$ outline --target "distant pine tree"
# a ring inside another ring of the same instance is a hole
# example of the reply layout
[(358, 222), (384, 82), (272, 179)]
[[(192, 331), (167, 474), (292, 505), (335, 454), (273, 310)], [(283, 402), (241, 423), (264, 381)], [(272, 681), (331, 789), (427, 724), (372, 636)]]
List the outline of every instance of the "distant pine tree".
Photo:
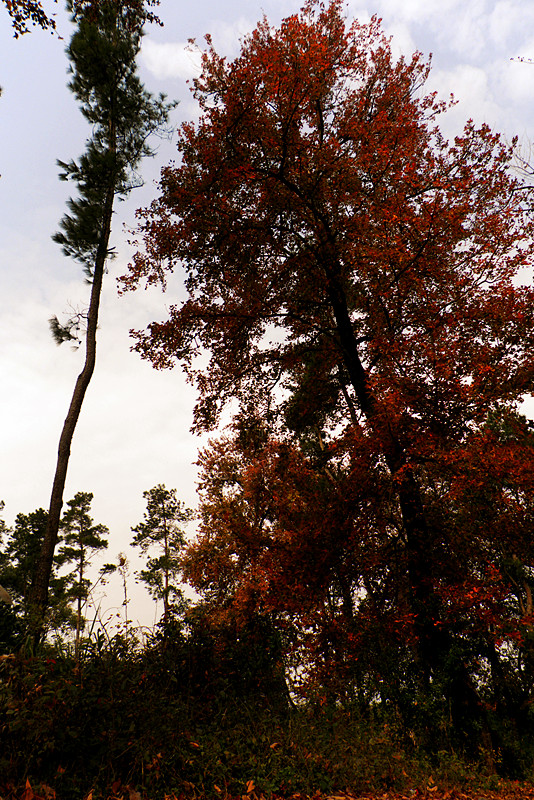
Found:
[(173, 604), (183, 603), (183, 596), (178, 584), (181, 568), (181, 557), (185, 542), (185, 534), (180, 526), (191, 518), (191, 512), (183, 507), (176, 497), (176, 489), (167, 490), (161, 483), (143, 494), (148, 504), (143, 521), (131, 529), (136, 534), (132, 541), (132, 545), (139, 547), (144, 554), (157, 551), (156, 555), (147, 559), (147, 568), (139, 572), (138, 576), (147, 586), (153, 598), (163, 600), (164, 610), (164, 621), (168, 620), (170, 610)]

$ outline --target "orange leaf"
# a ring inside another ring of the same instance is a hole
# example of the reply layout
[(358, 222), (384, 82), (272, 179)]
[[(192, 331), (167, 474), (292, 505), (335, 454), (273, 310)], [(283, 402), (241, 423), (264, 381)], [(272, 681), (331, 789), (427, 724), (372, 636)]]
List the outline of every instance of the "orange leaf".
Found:
[(25, 789), (20, 799), (21, 800), (34, 800), (36, 797), (31, 786), (29, 779), (27, 779), (26, 782)]

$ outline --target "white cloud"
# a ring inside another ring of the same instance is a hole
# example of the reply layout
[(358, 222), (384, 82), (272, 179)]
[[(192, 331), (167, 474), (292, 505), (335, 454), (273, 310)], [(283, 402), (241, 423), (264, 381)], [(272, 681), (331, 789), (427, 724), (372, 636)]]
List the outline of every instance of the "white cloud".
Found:
[[(148, 38), (143, 41), (141, 55), (144, 65), (157, 79), (180, 78), (187, 80), (199, 76), (201, 69), (201, 55), (205, 48), (205, 42), (201, 41), (189, 42), (157, 42)], [(208, 29), (213, 41), (216, 51), (223, 55), (234, 56), (239, 52), (240, 42), (246, 34), (253, 30), (255, 24), (243, 16), (231, 23), (219, 20), (212, 22)]]
[(391, 31), (393, 22), (401, 23), (413, 30), (424, 31), (427, 36), (431, 32), (442, 55), (446, 52), (465, 55), (469, 54), (471, 61), (483, 58), (489, 47), (503, 49), (511, 46), (511, 41), (519, 39), (523, 31), (532, 29), (534, 22), (534, 8), (521, 0), (500, 0), (493, 2), (485, 0), (406, 0), (401, 3), (396, 0), (378, 0), (378, 12), (388, 20), (388, 26)]
[(385, 28), (385, 32), (388, 36), (392, 36), (391, 46), (393, 55), (396, 58), (404, 56), (408, 61), (413, 53), (418, 49), (413, 38), (409, 27), (406, 23), (398, 21), (389, 25)]
[(216, 51), (224, 55), (233, 56), (238, 54), (240, 47), (240, 41), (256, 27), (258, 20), (251, 20), (242, 16), (231, 23), (223, 21), (214, 21), (210, 29), (210, 31)]
[(471, 60), (478, 59), (483, 54), (487, 40), (487, 16), (485, 12), (485, 0), (470, 0), (470, 2), (459, 3), (449, 19), (440, 14), (440, 29), (433, 27), (439, 34), (439, 40), (442, 45), (448, 44), (452, 51), (462, 55), (469, 54)]
[(504, 121), (504, 111), (496, 102), (485, 70), (470, 64), (460, 64), (449, 70), (432, 70), (428, 84), (428, 89), (437, 90), (440, 98), (446, 100), (452, 92), (456, 101), (455, 105), (440, 118), (440, 126), (447, 137), (452, 137), (461, 133), (467, 119), (473, 119), (476, 125), (485, 123), (498, 128)]
[[(513, 42), (520, 40), (523, 35), (532, 31), (534, 24), (534, 7), (522, 0), (499, 0), (495, 5), (488, 19), (488, 32), (494, 44), (502, 50), (510, 47)], [(510, 56), (517, 55), (510, 52)]]
[(158, 79), (175, 78), (190, 79), (200, 75), (201, 61), (199, 49), (187, 43), (180, 42), (174, 43), (159, 43), (146, 39), (143, 43), (141, 57), (146, 68)]
[(394, 18), (401, 19), (410, 24), (434, 24), (442, 18), (447, 18), (453, 20), (457, 19), (458, 11), (458, 7), (462, 5), (461, 0), (405, 0), (401, 3), (396, 0), (384, 0), (379, 4), (380, 12), (389, 18)]

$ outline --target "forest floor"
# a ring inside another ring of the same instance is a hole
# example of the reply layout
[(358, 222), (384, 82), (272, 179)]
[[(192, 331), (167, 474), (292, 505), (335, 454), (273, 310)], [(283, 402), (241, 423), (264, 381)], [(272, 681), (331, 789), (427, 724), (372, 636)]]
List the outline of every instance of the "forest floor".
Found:
[(437, 786), (422, 790), (417, 789), (406, 792), (389, 792), (369, 793), (354, 795), (343, 794), (331, 796), (324, 800), (447, 800), (528, 800), (534, 797), (534, 787), (516, 786), (508, 786), (498, 791), (480, 789), (468, 791), (461, 789), (453, 789), (440, 790)]
[[(318, 793), (311, 795), (295, 794), (288, 796), (271, 795), (268, 799), (262, 794), (251, 793), (236, 797), (226, 796), (223, 800), (527, 800), (534, 799), (534, 786), (507, 782), (498, 790), (454, 788), (442, 789), (431, 783), (425, 789), (412, 789), (402, 792), (390, 791), (368, 792), (355, 794), (344, 792), (329, 795)], [(0, 800), (60, 800), (53, 788), (43, 785), (34, 789), (28, 780), (23, 791), (2, 793)], [(144, 794), (127, 785), (114, 786), (105, 800), (156, 800)], [(183, 794), (164, 794), (159, 800), (209, 800), (198, 795), (190, 798)], [(89, 792), (82, 800), (96, 800), (93, 796), (93, 792)]]

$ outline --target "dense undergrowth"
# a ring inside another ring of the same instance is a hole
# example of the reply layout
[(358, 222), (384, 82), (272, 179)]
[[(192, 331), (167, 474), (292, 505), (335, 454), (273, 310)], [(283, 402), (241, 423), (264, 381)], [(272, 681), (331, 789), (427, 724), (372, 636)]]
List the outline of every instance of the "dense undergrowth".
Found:
[[(343, 706), (330, 703), (320, 696), (296, 704), (289, 695), (274, 649), (265, 640), (249, 633), (226, 647), (208, 637), (185, 635), (179, 626), (163, 628), (142, 646), (131, 634), (118, 634), (109, 639), (103, 632), (86, 643), (77, 655), (64, 646), (48, 646), (33, 654), (26, 651), (0, 656), (0, 796), (20, 797), (27, 779), (33, 787), (46, 786), (60, 800), (117, 796), (119, 786), (132, 787), (145, 798), (162, 798), (169, 795), (195, 797), (283, 795), (398, 790), (406, 791), (431, 785), (498, 788), (501, 774), (510, 772), (506, 754), (480, 746), (475, 760), (455, 744), (444, 720), (432, 720), (428, 713), (421, 714), (419, 729), (408, 729), (393, 710), (376, 704), (364, 712), (355, 705)], [(513, 777), (531, 779), (530, 743), (523, 740), (521, 769)], [(443, 733), (435, 736), (436, 747), (428, 747), (430, 727)]]

